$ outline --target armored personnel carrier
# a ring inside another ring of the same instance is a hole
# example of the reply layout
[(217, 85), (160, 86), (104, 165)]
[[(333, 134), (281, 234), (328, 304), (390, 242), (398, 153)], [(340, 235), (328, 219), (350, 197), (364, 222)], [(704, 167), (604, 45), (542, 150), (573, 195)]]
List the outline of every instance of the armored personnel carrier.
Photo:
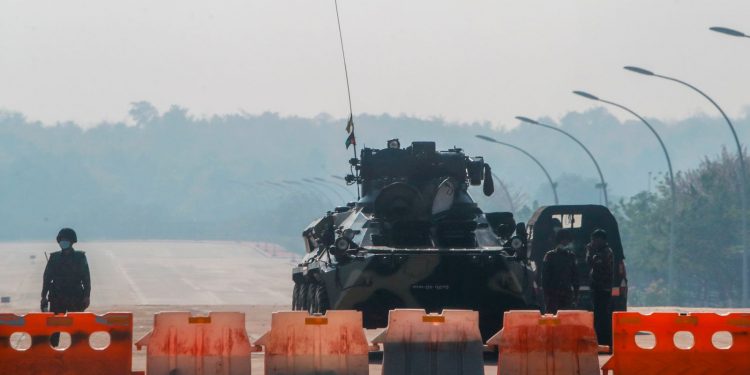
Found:
[(481, 186), (484, 194), (490, 196), (494, 189), (489, 165), (480, 157), (468, 157), (458, 148), (438, 152), (434, 142), (415, 142), (403, 149), (396, 139), (388, 141), (385, 149), (363, 148), (359, 159), (351, 159), (352, 169), (358, 173), (347, 176), (348, 181), (361, 185), (361, 200), (333, 209), (302, 232), (307, 254), (293, 271), (294, 291), (293, 309), (320, 313), (333, 309), (352, 309), (362, 311), (365, 328), (386, 327), (389, 310), (397, 308), (419, 308), (434, 313), (448, 308), (479, 310), (481, 332), (485, 339), (501, 328), (504, 310), (538, 308), (534, 287), (533, 262), (528, 259), (525, 224), (515, 223), (512, 213), (484, 213), (467, 192), (470, 186)]

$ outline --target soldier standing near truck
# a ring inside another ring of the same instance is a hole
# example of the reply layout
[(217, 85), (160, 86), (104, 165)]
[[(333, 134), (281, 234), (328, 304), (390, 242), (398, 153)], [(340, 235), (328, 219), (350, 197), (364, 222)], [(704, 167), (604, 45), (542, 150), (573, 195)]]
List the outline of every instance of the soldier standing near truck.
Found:
[(565, 229), (559, 229), (555, 235), (556, 247), (546, 253), (543, 260), (542, 275), (542, 285), (544, 293), (545, 312), (549, 314), (556, 314), (558, 310), (573, 309), (578, 298), (579, 286), (578, 268), (575, 255), (571, 250), (571, 246), (573, 238), (571, 233)]
[(614, 279), (614, 255), (612, 249), (608, 246), (607, 239), (607, 233), (602, 229), (595, 229), (591, 235), (591, 241), (586, 247), (586, 256), (588, 265), (591, 267), (590, 276), (594, 315), (594, 323), (599, 343), (602, 345), (611, 345), (611, 320), (612, 314), (611, 301)]
[[(49, 304), (49, 311), (58, 314), (64, 314), (68, 312), (82, 312), (89, 306), (91, 286), (89, 269), (85, 252), (73, 250), (73, 244), (77, 242), (77, 236), (74, 230), (69, 228), (64, 228), (58, 233), (57, 240), (61, 250), (51, 253), (43, 275), (43, 284), (41, 298), (41, 310), (46, 311)], [(50, 344), (54, 347), (58, 347), (60, 334), (55, 332), (50, 338)]]

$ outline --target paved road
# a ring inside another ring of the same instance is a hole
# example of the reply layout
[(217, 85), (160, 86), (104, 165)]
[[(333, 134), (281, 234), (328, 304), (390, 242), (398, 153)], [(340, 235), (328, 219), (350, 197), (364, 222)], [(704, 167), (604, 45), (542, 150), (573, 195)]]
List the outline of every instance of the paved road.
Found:
[[(294, 255), (280, 249), (257, 243), (245, 242), (205, 242), (146, 241), (142, 242), (94, 242), (77, 244), (76, 248), (86, 251), (92, 275), (92, 309), (98, 306), (131, 305), (280, 305), (290, 303), (292, 286), (290, 273)], [(0, 309), (38, 308), (42, 276), (45, 264), (44, 251), (54, 250), (55, 243), (0, 243), (0, 296), (11, 296), (11, 304), (0, 305)]]

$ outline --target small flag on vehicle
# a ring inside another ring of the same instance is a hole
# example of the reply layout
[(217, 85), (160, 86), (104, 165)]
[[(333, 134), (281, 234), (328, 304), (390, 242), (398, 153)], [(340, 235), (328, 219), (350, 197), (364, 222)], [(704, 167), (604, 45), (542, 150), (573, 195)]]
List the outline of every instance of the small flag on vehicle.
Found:
[(353, 133), (349, 133), (349, 135), (346, 140), (345, 143), (347, 149), (352, 145), (356, 145), (356, 141), (354, 133), (352, 132)]
[(346, 128), (346, 132), (348, 133), (352, 133), (354, 125), (353, 122), (353, 115), (350, 115), (350, 117), (347, 124)]

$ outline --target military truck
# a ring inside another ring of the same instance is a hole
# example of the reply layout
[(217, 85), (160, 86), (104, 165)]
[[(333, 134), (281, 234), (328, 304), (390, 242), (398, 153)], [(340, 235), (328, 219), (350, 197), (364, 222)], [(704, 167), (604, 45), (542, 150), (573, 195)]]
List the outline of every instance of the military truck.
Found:
[(512, 214), (503, 212), (485, 213), (476, 204), (469, 193), (470, 186), (482, 186), (483, 194), (490, 196), (494, 190), (490, 168), (481, 157), (469, 157), (459, 148), (437, 152), (435, 142), (415, 142), (403, 149), (395, 138), (383, 149), (363, 148), (359, 159), (351, 159), (353, 170), (358, 173), (347, 176), (349, 182), (361, 185), (362, 199), (334, 209), (310, 225), (303, 233), (306, 255), (292, 273), (294, 282), (293, 309), (321, 313), (331, 309), (353, 309), (362, 311), (365, 328), (386, 327), (389, 310), (400, 308), (418, 308), (437, 313), (445, 309), (471, 309), (479, 312), (481, 333), (485, 340), (501, 328), (504, 311), (515, 309), (539, 309), (535, 293), (533, 264), (527, 257), (527, 236), (524, 224), (515, 222)]
[(590, 268), (586, 261), (586, 251), (585, 246), (590, 240), (591, 233), (596, 229), (603, 229), (607, 232), (609, 245), (613, 251), (615, 264), (615, 284), (619, 286), (612, 301), (614, 311), (625, 311), (627, 307), (627, 297), (628, 287), (624, 253), (620, 237), (617, 221), (607, 207), (599, 205), (557, 205), (539, 207), (528, 221), (528, 239), (530, 255), (535, 264), (541, 266), (544, 254), (554, 247), (554, 239), (556, 231), (562, 228), (570, 231), (574, 238), (573, 245), (578, 264), (581, 289), (577, 307), (589, 310), (593, 309), (589, 278)]

